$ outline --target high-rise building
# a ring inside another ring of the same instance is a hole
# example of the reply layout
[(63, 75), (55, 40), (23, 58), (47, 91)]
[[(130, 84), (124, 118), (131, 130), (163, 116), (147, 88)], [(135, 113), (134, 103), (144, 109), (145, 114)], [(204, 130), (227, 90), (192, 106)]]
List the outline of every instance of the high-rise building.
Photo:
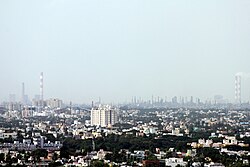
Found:
[(40, 100), (43, 101), (43, 72), (41, 72), (40, 77)]
[(175, 104), (177, 104), (178, 103), (177, 98), (175, 95), (172, 99), (172, 103)]
[(24, 106), (26, 102), (25, 101), (25, 86), (23, 82), (22, 85), (22, 95), (21, 99), (22, 97), (21, 101)]
[(223, 96), (221, 95), (216, 95), (215, 94), (214, 99), (215, 104), (219, 104), (224, 103)]
[(62, 100), (54, 98), (50, 98), (52, 99), (46, 100), (46, 104), (48, 108), (49, 107), (52, 109), (58, 108), (62, 108), (63, 103)]
[(22, 89), (21, 102), (23, 106), (24, 104), (24, 106), (28, 104), (29, 103), (29, 99), (27, 94), (25, 94), (25, 85), (26, 84), (22, 83)]
[(9, 97), (9, 102), (11, 103), (15, 103), (16, 101), (16, 95), (14, 94), (10, 94)]
[(241, 103), (241, 75), (237, 75), (236, 73), (235, 80), (235, 102), (239, 104)]
[(22, 111), (21, 113), (23, 118), (32, 117), (34, 112), (36, 111), (36, 108), (35, 107), (31, 107), (25, 106)]
[(193, 96), (191, 96), (190, 99), (190, 103), (193, 104), (194, 103), (193, 98)]
[(101, 105), (97, 108), (92, 108), (91, 113), (91, 125), (96, 126), (107, 127), (105, 126), (115, 125), (113, 124), (117, 123), (117, 110), (108, 105), (104, 106), (101, 106)]

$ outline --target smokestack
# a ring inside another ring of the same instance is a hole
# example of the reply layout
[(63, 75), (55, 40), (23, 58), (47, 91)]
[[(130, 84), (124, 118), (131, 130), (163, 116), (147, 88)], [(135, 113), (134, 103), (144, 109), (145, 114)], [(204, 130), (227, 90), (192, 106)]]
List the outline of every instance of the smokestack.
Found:
[(40, 100), (43, 101), (43, 72), (41, 72), (40, 77)]
[(241, 103), (241, 75), (237, 75), (236, 73), (235, 80), (235, 102), (239, 104)]

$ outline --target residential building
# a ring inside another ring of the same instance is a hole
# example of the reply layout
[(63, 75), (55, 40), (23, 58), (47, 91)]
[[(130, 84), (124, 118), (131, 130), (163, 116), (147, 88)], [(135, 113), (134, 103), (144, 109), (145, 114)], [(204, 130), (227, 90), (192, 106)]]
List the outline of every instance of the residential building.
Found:
[(117, 110), (108, 105), (104, 106), (100, 106), (97, 108), (92, 108), (91, 113), (91, 125), (94, 126), (99, 126), (104, 127), (108, 126), (113, 125), (116, 123), (117, 123)]

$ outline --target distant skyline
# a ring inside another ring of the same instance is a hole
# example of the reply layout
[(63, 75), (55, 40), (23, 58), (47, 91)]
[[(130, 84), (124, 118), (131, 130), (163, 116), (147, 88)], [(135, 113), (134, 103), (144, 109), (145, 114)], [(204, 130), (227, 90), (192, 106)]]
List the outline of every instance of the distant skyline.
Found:
[[(8, 100), (10, 94), (17, 94), (17, 100), (21, 101), (22, 83), (25, 82), (25, 92), (32, 98), (39, 93), (39, 82), (40, 72), (44, 73), (44, 99), (53, 97), (78, 103), (91, 103), (92, 99), (97, 102), (99, 97), (105, 102), (120, 102), (129, 101), (135, 96), (150, 100), (152, 95), (169, 98), (175, 96), (191, 97), (189, 96), (199, 97), (203, 99), (213, 99), (214, 95), (222, 95), (234, 103), (234, 80), (235, 74), (241, 72), (246, 74), (250, 73), (250, 1), (220, 0), (201, 1), (189, 0), (170, 1), (162, 0), (127, 0), (123, 1), (115, 0), (104, 1), (100, 0), (51, 0), (38, 1), (26, 0), (21, 1), (15, 0), (0, 1), (0, 56), (1, 60), (0, 73), (0, 101)], [(250, 82), (249, 75), (244, 75), (242, 82), (242, 101), (250, 101)]]

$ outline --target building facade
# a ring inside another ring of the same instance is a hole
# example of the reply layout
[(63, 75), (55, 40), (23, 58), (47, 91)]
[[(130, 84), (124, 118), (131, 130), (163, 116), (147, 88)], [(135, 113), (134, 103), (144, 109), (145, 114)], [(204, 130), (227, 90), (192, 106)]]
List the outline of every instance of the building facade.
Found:
[(111, 125), (115, 125), (113, 124), (117, 123), (117, 111), (116, 109), (111, 107), (112, 106), (105, 105), (107, 106), (100, 106), (96, 108), (92, 108), (91, 113), (91, 125), (94, 126), (98, 126), (105, 127)]

